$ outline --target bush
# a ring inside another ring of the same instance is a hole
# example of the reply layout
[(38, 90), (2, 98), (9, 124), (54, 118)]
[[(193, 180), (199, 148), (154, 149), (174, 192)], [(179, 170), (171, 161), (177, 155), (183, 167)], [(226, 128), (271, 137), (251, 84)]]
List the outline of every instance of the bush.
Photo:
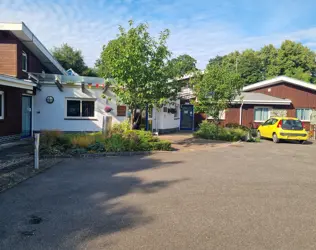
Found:
[(111, 129), (111, 134), (122, 134), (130, 130), (131, 126), (128, 119), (124, 120), (123, 122), (114, 124)]
[(122, 135), (118, 134), (114, 134), (110, 137), (105, 139), (105, 150), (108, 152), (119, 152), (126, 151), (127, 146), (127, 142), (126, 141), (123, 137)]
[(155, 142), (151, 142), (149, 143), (151, 151), (152, 150), (168, 151), (172, 150), (171, 146), (171, 142), (170, 141), (162, 140), (161, 141)]
[(244, 130), (246, 129), (240, 128), (223, 128), (213, 123), (209, 123), (208, 121), (203, 121), (200, 125), (200, 126), (198, 131), (194, 133), (194, 136), (206, 139), (218, 140), (231, 141), (236, 141), (240, 140), (245, 139), (248, 133), (249, 132)]
[(235, 123), (229, 123), (224, 126), (227, 128), (231, 128), (238, 129), (236, 128), (241, 129), (247, 131), (249, 131), (249, 128), (243, 125), (242, 125)]
[(127, 129), (127, 122), (121, 126), (116, 124), (114, 127), (115, 133), (111, 133), (106, 137), (99, 132), (97, 133), (73, 134), (64, 134), (59, 131), (45, 131), (41, 139), (41, 145), (42, 151), (48, 154), (61, 154), (65, 153), (76, 154), (81, 154), (89, 152), (113, 152), (136, 151), (166, 150), (171, 150), (171, 143), (168, 141), (162, 141), (157, 137), (153, 136), (151, 132), (139, 130), (133, 130)]
[(74, 148), (75, 147), (82, 148), (86, 148), (90, 145), (95, 143), (96, 141), (95, 136), (85, 135), (76, 135), (71, 138), (71, 142)]

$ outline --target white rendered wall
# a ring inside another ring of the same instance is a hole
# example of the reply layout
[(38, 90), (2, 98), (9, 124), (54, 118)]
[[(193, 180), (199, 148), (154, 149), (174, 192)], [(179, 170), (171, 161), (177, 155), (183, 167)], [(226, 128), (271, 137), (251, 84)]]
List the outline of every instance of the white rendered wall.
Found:
[[(166, 112), (163, 112), (163, 108), (159, 109), (154, 109), (153, 112), (153, 130), (154, 128), (155, 130), (158, 125), (158, 129), (163, 129), (161, 130), (169, 129), (180, 128), (180, 100), (177, 100), (176, 103), (178, 106), (178, 116), (176, 119), (174, 114)], [(165, 107), (170, 108), (175, 108), (175, 105), (165, 105)]]
[[(116, 123), (124, 121), (128, 117), (117, 117), (117, 108), (114, 94), (108, 90), (106, 94), (112, 98), (110, 101), (101, 97), (103, 90), (94, 88), (92, 89), (86, 89), (83, 93), (80, 86), (63, 86), (63, 93), (58, 89), (56, 85), (43, 85), (40, 92), (38, 90), (34, 99), (34, 130), (50, 130), (73, 131), (98, 131), (102, 130), (103, 120), (103, 116), (112, 116), (112, 123)], [(95, 107), (95, 112), (96, 120), (69, 120), (65, 119), (65, 98), (96, 98)], [(54, 103), (49, 104), (45, 101), (47, 96), (54, 96)], [(107, 106), (114, 108), (110, 113), (106, 113), (103, 109)]]

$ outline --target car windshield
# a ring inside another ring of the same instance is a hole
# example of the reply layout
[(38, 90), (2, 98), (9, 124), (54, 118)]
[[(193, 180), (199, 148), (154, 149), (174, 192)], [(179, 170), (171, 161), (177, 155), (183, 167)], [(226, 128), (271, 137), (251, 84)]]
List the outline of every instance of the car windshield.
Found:
[(299, 120), (283, 120), (282, 123), (282, 129), (287, 130), (303, 130), (303, 126), (301, 121)]

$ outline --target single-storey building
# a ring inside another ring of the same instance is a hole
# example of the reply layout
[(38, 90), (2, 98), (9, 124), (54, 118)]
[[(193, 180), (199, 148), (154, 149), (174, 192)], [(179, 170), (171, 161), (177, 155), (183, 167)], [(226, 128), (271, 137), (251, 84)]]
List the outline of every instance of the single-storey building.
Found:
[(237, 123), (249, 127), (257, 127), (271, 116), (279, 116), (296, 117), (304, 122), (305, 129), (310, 130), (310, 120), (312, 111), (316, 109), (316, 85), (292, 78), (284, 76), (279, 76), (274, 78), (249, 85), (243, 88), (243, 93), (234, 101), (233, 106), (226, 111), (225, 124), (230, 123)]
[[(93, 132), (103, 130), (106, 117), (112, 117), (112, 123), (121, 122), (129, 117), (128, 106), (118, 103), (111, 87), (106, 84), (104, 78), (92, 77), (81, 77), (71, 69), (66, 71), (44, 46), (24, 23), (0, 23), (0, 143), (11, 140), (32, 136), (33, 131), (50, 130), (57, 130), (73, 132)], [(180, 118), (180, 99), (175, 104), (171, 104), (158, 109), (148, 110), (142, 114), (142, 127), (148, 130), (156, 131), (160, 133), (178, 131)]]

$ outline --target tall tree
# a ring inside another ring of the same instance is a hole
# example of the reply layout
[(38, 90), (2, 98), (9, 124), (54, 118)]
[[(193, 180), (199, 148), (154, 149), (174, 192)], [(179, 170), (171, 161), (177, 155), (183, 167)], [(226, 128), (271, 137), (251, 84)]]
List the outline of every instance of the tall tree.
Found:
[(285, 75), (290, 77), (294, 77), (302, 80), (310, 82), (314, 82), (314, 77), (316, 70), (316, 65), (315, 60), (316, 56), (315, 52), (314, 52), (307, 47), (303, 46), (301, 43), (297, 43), (292, 41), (286, 40), (282, 44), (278, 52), (278, 64), (280, 68), (280, 74)]
[(170, 60), (168, 67), (170, 71), (171, 69), (171, 74), (179, 77), (183, 76), (196, 70), (197, 70), (196, 65), (197, 61), (192, 57), (186, 54), (184, 54)]
[(239, 58), (237, 58), (237, 64), (236, 69), (238, 74), (239, 73), (241, 77), (244, 81), (244, 84), (247, 85), (258, 82), (262, 80), (264, 80), (263, 70), (263, 66), (260, 58), (259, 53), (251, 49), (246, 49), (248, 50), (243, 51)]
[(83, 71), (87, 69), (87, 67), (84, 61), (83, 56), (81, 50), (76, 50), (72, 47), (66, 43), (64, 44), (63, 44), (59, 47), (54, 47), (52, 51), (53, 56), (58, 60), (58, 61), (66, 70), (71, 68), (77, 73), (82, 76)]
[(180, 85), (178, 81), (169, 81), (172, 76), (167, 68), (169, 58), (171, 54), (166, 45), (166, 41), (169, 35), (169, 30), (162, 31), (158, 39), (152, 37), (148, 31), (148, 24), (139, 24), (136, 28), (130, 20), (128, 31), (120, 26), (118, 37), (110, 42), (104, 47), (98, 62), (99, 73), (104, 77), (110, 77), (114, 78), (116, 83), (114, 87), (114, 91), (119, 101), (129, 106), (133, 117), (135, 109), (144, 109), (147, 105), (152, 106), (159, 106), (170, 101), (175, 100), (180, 90)]
[(263, 72), (263, 78), (266, 79), (272, 78), (281, 74), (279, 65), (278, 60), (278, 49), (277, 49), (271, 44), (263, 47), (259, 52), (259, 56), (261, 61)]
[(243, 86), (243, 82), (239, 74), (234, 70), (228, 67), (224, 67), (220, 65), (216, 64), (208, 65), (203, 75), (197, 76), (194, 81), (193, 87), (196, 95), (195, 109), (199, 112), (203, 112), (210, 116), (212, 116), (216, 123), (219, 124), (220, 116), (222, 111), (229, 107), (231, 103), (240, 93), (241, 89)]

